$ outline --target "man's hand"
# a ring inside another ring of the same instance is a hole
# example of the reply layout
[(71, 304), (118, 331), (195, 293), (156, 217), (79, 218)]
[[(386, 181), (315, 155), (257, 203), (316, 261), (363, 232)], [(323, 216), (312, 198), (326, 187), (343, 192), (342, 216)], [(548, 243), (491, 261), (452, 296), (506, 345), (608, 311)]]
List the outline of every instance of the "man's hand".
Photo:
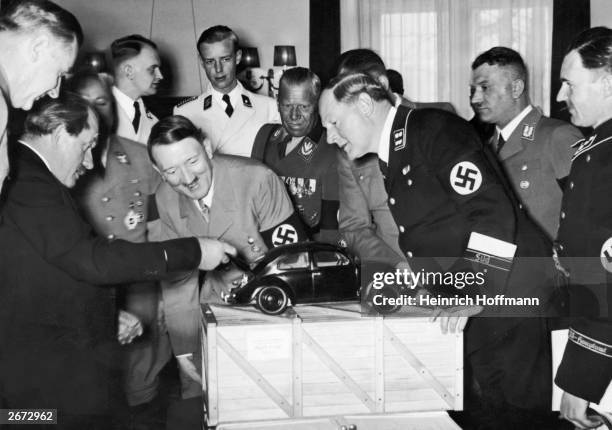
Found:
[(200, 245), (202, 255), (199, 267), (202, 270), (211, 270), (215, 268), (220, 264), (224, 264), (230, 261), (228, 255), (237, 256), (237, 251), (235, 247), (219, 240), (204, 238), (198, 238)]
[(441, 330), (443, 334), (449, 333), (458, 333), (463, 331), (467, 323), (469, 317), (478, 314), (483, 310), (482, 306), (462, 306), (460, 307), (454, 307), (446, 309), (438, 308), (433, 310), (430, 316), (430, 321), (432, 322), (439, 318)]
[(120, 344), (124, 345), (130, 343), (137, 337), (143, 334), (143, 328), (141, 323), (139, 319), (134, 315), (123, 310), (119, 310), (118, 321), (117, 338)]
[(560, 416), (569, 421), (579, 429), (587, 429), (596, 428), (603, 424), (603, 421), (598, 417), (591, 418), (587, 416), (587, 410), (589, 405), (588, 401), (575, 396), (569, 393), (564, 392), (561, 399)]
[(200, 385), (202, 384), (202, 380), (193, 361), (193, 355), (183, 355), (176, 357), (180, 371), (196, 382)]

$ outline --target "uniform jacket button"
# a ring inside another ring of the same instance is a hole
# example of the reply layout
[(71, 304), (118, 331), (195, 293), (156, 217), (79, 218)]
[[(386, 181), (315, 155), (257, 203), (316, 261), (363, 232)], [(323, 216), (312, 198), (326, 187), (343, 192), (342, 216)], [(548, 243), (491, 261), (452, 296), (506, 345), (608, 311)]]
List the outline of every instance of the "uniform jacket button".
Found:
[(107, 239), (112, 240), (116, 237), (115, 236), (114, 234), (109, 234), (107, 237)]
[(134, 194), (134, 196), (139, 197), (141, 196), (141, 192), (140, 191), (136, 191)]
[(521, 170), (524, 171), (528, 170), (528, 167), (525, 163), (523, 166), (522, 164)]
[(591, 156), (590, 158), (590, 153), (588, 156), (587, 154), (586, 161), (586, 162), (590, 162)]
[(110, 200), (110, 198), (106, 196), (103, 196), (101, 200), (106, 203), (107, 202), (111, 201)]
[(560, 215), (561, 215), (561, 219), (565, 219), (566, 215), (564, 211), (562, 211)]
[(572, 180), (569, 185), (570, 189), (573, 189), (574, 187), (574, 183)]
[(115, 217), (111, 215), (107, 215), (109, 216), (106, 216), (106, 220), (108, 221), (112, 221), (114, 218)]
[(404, 233), (405, 231), (405, 227), (400, 225), (399, 228), (400, 233)]
[(413, 253), (411, 251), (407, 251), (409, 252), (406, 252), (407, 257), (411, 258), (413, 257)]
[(407, 184), (409, 186), (411, 186), (413, 183), (414, 182), (410, 179), (408, 179)]
[(390, 199), (389, 197), (389, 203), (392, 205), (396, 204), (395, 203), (395, 199), (391, 197)]

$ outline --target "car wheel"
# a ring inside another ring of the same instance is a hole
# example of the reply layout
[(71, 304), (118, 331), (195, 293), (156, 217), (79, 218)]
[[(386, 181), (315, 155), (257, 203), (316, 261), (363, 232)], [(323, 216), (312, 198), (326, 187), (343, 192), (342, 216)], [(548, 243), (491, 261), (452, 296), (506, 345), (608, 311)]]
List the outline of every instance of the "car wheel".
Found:
[(278, 315), (284, 312), (288, 304), (288, 298), (286, 292), (281, 287), (272, 285), (274, 286), (264, 286), (258, 294), (256, 302), (257, 306), (263, 313), (271, 315)]

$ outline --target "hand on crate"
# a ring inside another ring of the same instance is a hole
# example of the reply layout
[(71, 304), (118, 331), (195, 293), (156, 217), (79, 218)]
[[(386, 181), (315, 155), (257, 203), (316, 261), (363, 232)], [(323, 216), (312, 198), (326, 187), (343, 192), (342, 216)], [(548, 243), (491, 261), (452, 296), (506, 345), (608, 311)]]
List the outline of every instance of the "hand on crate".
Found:
[(469, 317), (476, 315), (482, 311), (483, 307), (481, 306), (460, 306), (462, 307), (442, 308), (435, 308), (430, 315), (430, 321), (439, 320), (442, 333), (445, 334), (449, 332), (452, 333), (459, 333), (463, 331), (467, 323)]

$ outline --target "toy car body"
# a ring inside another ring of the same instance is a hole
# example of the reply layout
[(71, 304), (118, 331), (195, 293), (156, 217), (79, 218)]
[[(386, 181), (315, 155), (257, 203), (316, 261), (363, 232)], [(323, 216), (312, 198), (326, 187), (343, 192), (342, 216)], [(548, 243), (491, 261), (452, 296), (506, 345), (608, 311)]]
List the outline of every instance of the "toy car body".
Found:
[(262, 312), (272, 315), (281, 314), (291, 304), (313, 303), (350, 300), (358, 300), (360, 288), (359, 265), (351, 255), (341, 248), (330, 244), (318, 242), (304, 242), (272, 248), (243, 278), (242, 282), (230, 291), (226, 301), (233, 304), (255, 304)]

